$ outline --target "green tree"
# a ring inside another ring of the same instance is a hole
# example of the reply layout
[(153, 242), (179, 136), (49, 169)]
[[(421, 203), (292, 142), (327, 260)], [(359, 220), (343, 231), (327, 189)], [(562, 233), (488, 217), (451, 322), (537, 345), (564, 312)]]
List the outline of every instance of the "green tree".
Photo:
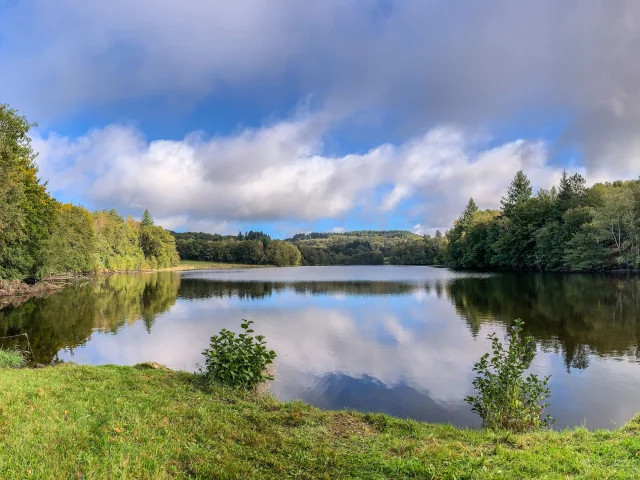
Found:
[(93, 217), (94, 229), (96, 240), (96, 263), (99, 271), (131, 271), (145, 268), (145, 259), (144, 254), (139, 244), (139, 234), (140, 230), (139, 223), (128, 217), (126, 222), (115, 210), (106, 211), (94, 212)]
[(141, 219), (141, 226), (145, 227), (149, 227), (154, 226), (154, 222), (153, 218), (149, 212), (146, 208)]
[(465, 237), (472, 228), (474, 214), (479, 210), (473, 198), (470, 198), (461, 216), (455, 221), (452, 229), (447, 232), (448, 241), (448, 251), (447, 253), (448, 261), (455, 266), (461, 266), (464, 264), (465, 246)]
[(54, 226), (53, 231), (44, 248), (44, 262), (42, 268), (42, 276), (71, 273), (76, 274), (87, 274), (92, 273), (96, 270), (95, 259), (96, 248), (91, 214), (86, 209), (69, 204), (60, 204), (56, 210)]
[(46, 190), (46, 184), (42, 183), (37, 175), (38, 170), (35, 161), (36, 155), (33, 151), (29, 134), (30, 129), (35, 125), (28, 122), (26, 118), (18, 115), (16, 111), (0, 103), (0, 278), (16, 278), (35, 277), (43, 261), (43, 248), (50, 234), (54, 215), (55, 203)]
[(625, 267), (635, 267), (640, 266), (640, 220), (637, 215), (635, 198), (628, 184), (622, 184), (618, 186), (611, 186), (603, 191), (601, 198), (602, 203), (600, 207), (593, 209), (593, 224), (597, 237), (608, 242), (615, 254), (617, 265)]
[(294, 245), (287, 242), (276, 240), (272, 240), (268, 245), (266, 249), (266, 263), (280, 267), (291, 266), (296, 266), (301, 264), (302, 256), (298, 248)]
[(174, 237), (167, 231), (161, 227), (152, 225), (146, 225), (140, 224), (139, 231), (139, 243), (147, 263), (148, 268), (165, 268), (177, 265), (179, 260)]
[(519, 170), (515, 175), (507, 192), (507, 196), (501, 199), (501, 213), (506, 216), (511, 216), (516, 208), (523, 205), (532, 195), (532, 188), (529, 180), (522, 170)]

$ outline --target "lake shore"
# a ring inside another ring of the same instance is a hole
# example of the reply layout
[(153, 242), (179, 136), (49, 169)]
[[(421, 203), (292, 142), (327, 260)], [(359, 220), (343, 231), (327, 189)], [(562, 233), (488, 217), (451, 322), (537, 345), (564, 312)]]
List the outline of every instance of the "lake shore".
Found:
[(235, 269), (258, 268), (274, 267), (272, 265), (258, 265), (248, 264), (226, 263), (211, 262), (190, 260), (182, 260), (178, 266), (161, 269), (151, 270), (145, 270), (142, 272), (165, 271), (184, 271), (191, 270), (214, 269)]
[(151, 269), (131, 271), (111, 272), (99, 272), (92, 275), (84, 275), (74, 276), (68, 275), (52, 276), (32, 284), (17, 280), (11, 281), (0, 280), (0, 309), (10, 306), (16, 306), (27, 301), (32, 298), (36, 298), (45, 297), (58, 291), (69, 285), (73, 285), (101, 275), (105, 275), (143, 273), (149, 273), (165, 271), (182, 271), (212, 269), (235, 269), (258, 268), (268, 267), (268, 265), (257, 265), (222, 263), (193, 261), (181, 261), (178, 266), (159, 269)]
[(49, 279), (34, 284), (30, 284), (20, 281), (6, 281), (0, 280), (0, 309), (9, 306), (16, 306), (32, 298), (46, 297), (60, 290), (70, 283), (55, 281)]
[(550, 431), (513, 435), (403, 420), (380, 414), (323, 411), (300, 402), (285, 403), (268, 396), (259, 397), (220, 388), (205, 393), (196, 387), (194, 375), (183, 372), (110, 366), (94, 367), (69, 364), (41, 369), (2, 370), (0, 375), (1, 435), (0, 478), (9, 478), (179, 478), (374, 478), (640, 478), (640, 415), (619, 430), (591, 432), (581, 428), (558, 432)]

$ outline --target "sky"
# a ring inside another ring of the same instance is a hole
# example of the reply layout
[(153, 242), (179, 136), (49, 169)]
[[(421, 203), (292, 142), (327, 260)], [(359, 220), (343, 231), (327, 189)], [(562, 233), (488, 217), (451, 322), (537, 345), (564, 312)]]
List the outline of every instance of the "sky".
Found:
[(640, 163), (640, 2), (629, 0), (540, 0), (516, 2), (509, 0), (326, 0), (311, 3), (297, 0), (109, 0), (0, 0), (0, 100), (38, 124), (32, 135), (42, 177), (56, 198), (94, 209), (116, 208), (121, 214), (139, 217), (147, 207), (158, 223), (169, 229), (227, 233), (258, 229), (280, 238), (299, 232), (365, 229), (403, 229), (425, 234), (448, 228), (472, 195), (481, 208), (497, 208), (515, 172), (523, 168), (536, 190), (556, 184), (563, 170), (582, 173), (589, 183), (638, 177)]

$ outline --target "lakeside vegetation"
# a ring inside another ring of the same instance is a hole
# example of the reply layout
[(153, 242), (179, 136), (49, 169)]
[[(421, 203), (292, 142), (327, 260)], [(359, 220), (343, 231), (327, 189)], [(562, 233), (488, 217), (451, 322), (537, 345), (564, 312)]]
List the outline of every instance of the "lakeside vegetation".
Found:
[[(311, 233), (295, 235), (285, 241), (299, 249), (301, 265), (443, 265), (459, 268), (553, 271), (593, 271), (636, 270), (640, 269), (640, 180), (606, 182), (587, 187), (585, 179), (579, 174), (570, 175), (564, 171), (558, 185), (548, 190), (541, 189), (534, 195), (530, 182), (525, 173), (518, 171), (501, 202), (501, 210), (481, 210), (471, 198), (463, 213), (445, 233), (437, 231), (434, 236), (421, 236), (405, 231), (359, 231), (339, 233)], [(259, 243), (271, 241), (263, 232), (249, 232), (245, 238), (203, 234), (177, 234), (179, 238), (189, 239), (181, 247), (182, 258), (204, 259), (205, 254), (220, 261), (237, 261), (240, 257), (247, 263), (268, 263)], [(234, 247), (243, 253), (207, 254), (201, 252), (233, 252)]]
[(45, 182), (38, 177), (38, 170), (35, 160), (37, 155), (32, 148), (29, 132), (34, 125), (6, 105), (0, 103), (0, 278), (5, 280), (42, 279), (50, 276), (88, 274), (99, 272), (128, 271), (161, 268), (177, 265), (179, 259), (173, 237), (164, 229), (155, 225), (147, 210), (140, 222), (130, 217), (125, 219), (112, 210), (89, 213), (84, 207), (58, 202), (48, 193)]
[(10, 350), (0, 349), (0, 369), (17, 368), (21, 368), (25, 363), (24, 356), (20, 351), (16, 350)]
[(533, 196), (530, 181), (521, 170), (515, 176), (501, 204), (501, 210), (480, 210), (471, 198), (464, 212), (447, 233), (447, 245), (442, 257), (450, 266), (471, 268), (530, 269), (545, 271), (637, 270), (640, 266), (640, 180), (598, 183), (587, 189), (585, 179), (579, 174), (570, 175), (564, 172), (559, 184), (548, 190), (541, 189)]
[(278, 266), (372, 265), (399, 264), (429, 265), (433, 263), (444, 240), (442, 234), (438, 234), (433, 240), (427, 236), (423, 237), (407, 231), (397, 230), (383, 231), (363, 230), (337, 233), (331, 232), (300, 233), (283, 241), (273, 240), (267, 233), (250, 231), (236, 235), (225, 235), (189, 232), (181, 233), (173, 232), (181, 259), (201, 261), (230, 262), (249, 264), (268, 264)]
[(175, 478), (371, 478), (495, 479), (500, 478), (603, 478), (632, 479), (640, 477), (640, 418), (636, 417), (625, 426), (613, 431), (588, 431), (582, 428), (558, 432), (544, 430), (522, 434), (499, 433), (399, 419), (380, 414), (323, 411), (300, 402), (289, 403), (213, 385), (207, 392), (195, 387), (193, 374), (115, 366), (93, 367), (67, 365), (33, 370), (2, 370), (0, 377), (0, 403), (2, 407), (0, 478), (131, 478), (152, 479)]
[(458, 220), (444, 233), (420, 236), (407, 231), (359, 231), (339, 233), (303, 233), (284, 240), (274, 240), (267, 233), (251, 231), (232, 235), (186, 232), (169, 232), (154, 223), (147, 210), (140, 221), (120, 216), (114, 209), (90, 213), (81, 206), (60, 203), (47, 192), (46, 183), (39, 178), (29, 133), (33, 125), (6, 105), (0, 105), (0, 279), (40, 279), (64, 275), (85, 275), (100, 272), (135, 271), (177, 267), (180, 259), (218, 264), (290, 266), (303, 265), (446, 265), (454, 267), (552, 271), (626, 270), (640, 268), (640, 180), (597, 184), (587, 188), (583, 176), (564, 173), (558, 186), (533, 194), (529, 180), (522, 170), (516, 174), (498, 210), (480, 210), (472, 198)]
[(380, 231), (364, 230), (340, 233), (319, 233), (297, 234), (288, 240), (298, 247), (301, 252), (304, 265), (381, 265), (387, 263), (397, 263), (394, 259), (396, 249), (412, 241), (419, 241), (421, 237), (410, 232), (394, 230), (388, 231)]
[(267, 265), (244, 264), (226, 263), (212, 262), (193, 260), (181, 260), (176, 267), (170, 267), (169, 270), (189, 270), (212, 269), (232, 269), (253, 268), (257, 268), (267, 266)]
[(249, 231), (244, 234), (239, 232), (237, 236), (188, 232), (183, 233), (171, 232), (176, 240), (177, 249), (181, 259), (187, 260), (208, 262), (253, 265), (269, 265), (282, 267), (300, 265), (302, 258), (300, 252), (294, 245), (280, 240), (272, 240), (270, 236), (262, 232)]

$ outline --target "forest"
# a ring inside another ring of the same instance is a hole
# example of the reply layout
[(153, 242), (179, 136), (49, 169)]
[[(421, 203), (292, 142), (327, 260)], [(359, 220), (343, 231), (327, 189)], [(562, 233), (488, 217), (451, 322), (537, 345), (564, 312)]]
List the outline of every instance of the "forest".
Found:
[(394, 256), (397, 249), (414, 242), (421, 241), (421, 237), (410, 232), (393, 230), (387, 231), (376, 231), (366, 230), (340, 233), (320, 233), (298, 234), (287, 240), (297, 246), (301, 253), (303, 265), (381, 265), (387, 263), (395, 263)]
[(184, 233), (170, 232), (175, 238), (177, 249), (181, 259), (211, 262), (232, 263), (255, 265), (296, 266), (301, 264), (301, 254), (296, 246), (281, 240), (272, 240), (270, 236), (262, 232), (249, 231), (244, 234), (239, 232), (237, 236), (188, 232)]
[(558, 185), (548, 190), (541, 189), (533, 196), (531, 184), (525, 173), (518, 171), (501, 202), (501, 210), (480, 210), (471, 198), (464, 211), (447, 233), (441, 257), (445, 263), (455, 267), (474, 268), (492, 268), (514, 270), (567, 271), (634, 270), (640, 268), (640, 180), (599, 183), (587, 188), (585, 180), (580, 174), (569, 175), (565, 171)]
[(250, 231), (233, 236), (191, 232), (181, 233), (173, 232), (180, 257), (185, 260), (253, 264), (269, 264), (279, 266), (365, 265), (379, 265), (392, 263), (403, 264), (432, 264), (439, 249), (434, 247), (444, 240), (441, 235), (434, 240), (405, 231), (374, 231), (368, 230), (339, 233), (301, 233), (285, 240), (273, 240), (266, 233)]
[(58, 275), (81, 274), (161, 268), (177, 265), (179, 260), (174, 239), (169, 232), (156, 225), (147, 210), (139, 222), (131, 217), (123, 218), (113, 210), (90, 212), (81, 206), (60, 203), (49, 194), (45, 183), (38, 176), (38, 169), (35, 162), (36, 154), (32, 148), (29, 132), (33, 125), (6, 105), (0, 104), (0, 280), (35, 280)]

